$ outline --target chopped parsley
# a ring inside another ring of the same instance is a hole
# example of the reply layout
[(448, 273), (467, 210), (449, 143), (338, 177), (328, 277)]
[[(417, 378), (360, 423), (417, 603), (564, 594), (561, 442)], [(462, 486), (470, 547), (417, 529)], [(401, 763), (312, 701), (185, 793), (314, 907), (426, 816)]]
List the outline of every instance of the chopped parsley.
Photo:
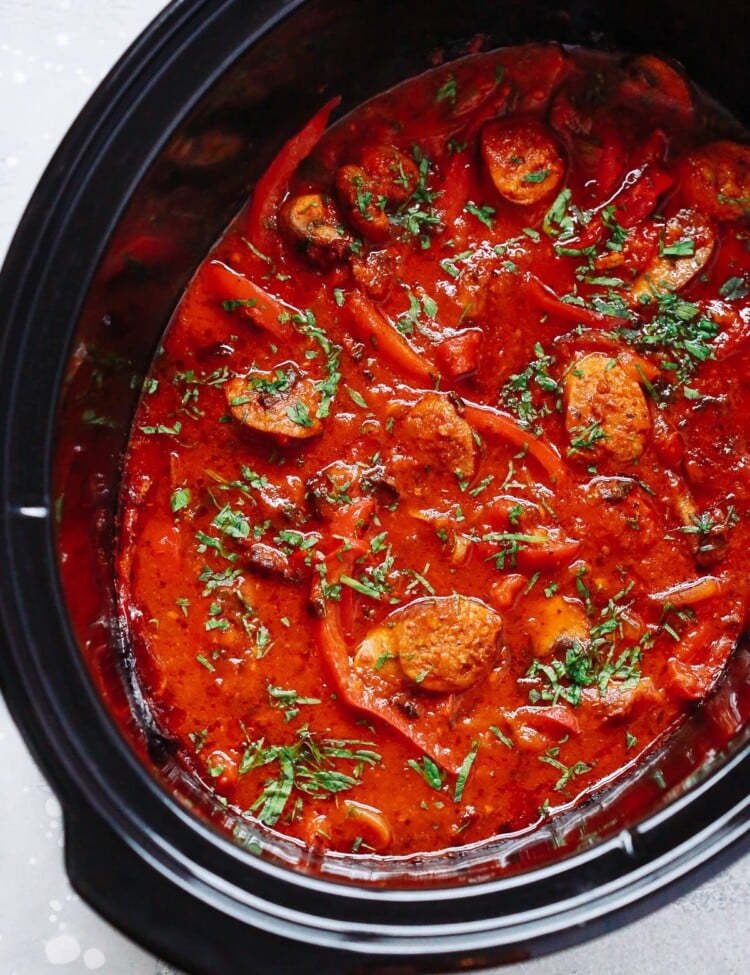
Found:
[(587, 641), (576, 640), (566, 650), (564, 656), (541, 661), (535, 658), (526, 675), (541, 681), (541, 687), (532, 688), (529, 695), (532, 704), (542, 700), (553, 704), (563, 699), (575, 707), (580, 704), (582, 691), (586, 688), (597, 687), (600, 695), (604, 696), (611, 684), (622, 690), (634, 687), (640, 681), (640, 665), (643, 649), (647, 644), (651, 634), (643, 638), (637, 646), (620, 648), (624, 633), (623, 619), (632, 603), (626, 601), (634, 584), (630, 583), (612, 598), (600, 610)]
[(750, 292), (750, 288), (746, 277), (733, 276), (727, 279), (719, 289), (719, 294), (726, 300), (730, 301), (745, 298)]
[(675, 258), (690, 257), (694, 256), (695, 252), (695, 241), (691, 239), (683, 239), (667, 246), (660, 242), (659, 252), (660, 256)]
[(457, 804), (461, 802), (465, 788), (467, 782), (478, 752), (478, 743), (475, 741), (463, 761), (458, 773), (454, 791), (453, 801)]
[(273, 685), (269, 683), (266, 688), (269, 698), (272, 707), (277, 707), (284, 710), (284, 719), (288, 722), (298, 715), (301, 706), (311, 706), (320, 704), (321, 700), (317, 698), (300, 696), (296, 690), (279, 687)]
[(429, 756), (425, 755), (422, 759), (421, 763), (413, 759), (407, 762), (408, 766), (420, 775), (427, 784), (436, 791), (441, 791), (445, 778), (445, 773), (440, 768)]
[(522, 182), (536, 184), (544, 182), (550, 174), (550, 170), (544, 169), (529, 172), (523, 175)]
[(547, 750), (546, 754), (538, 756), (540, 761), (551, 766), (562, 773), (553, 787), (555, 791), (563, 792), (574, 777), (586, 774), (593, 770), (593, 766), (580, 761), (571, 766), (567, 766), (556, 757), (559, 750), (556, 746)]
[(447, 102), (452, 106), (455, 105), (457, 94), (457, 80), (453, 74), (449, 74), (446, 80), (438, 89), (436, 95), (436, 103)]
[(492, 231), (493, 227), (493, 217), (496, 212), (495, 208), (488, 206), (479, 206), (472, 201), (468, 201), (463, 210), (473, 215)]
[[(275, 766), (276, 774), (267, 780), (261, 793), (247, 812), (257, 814), (258, 821), (270, 827), (279, 822), (293, 794), (297, 793), (300, 798), (330, 799), (359, 785), (366, 766), (376, 765), (381, 759), (380, 754), (373, 750), (373, 742), (318, 737), (305, 725), (297, 731), (294, 742), (286, 745), (266, 745), (263, 739), (247, 743), (238, 771), (241, 776), (258, 767)], [(346, 770), (341, 767), (342, 762), (347, 763)]]
[(313, 426), (314, 422), (310, 414), (309, 409), (305, 403), (300, 400), (296, 400), (286, 408), (286, 416), (296, 424), (302, 427), (308, 428)]
[(659, 352), (662, 362), (662, 369), (673, 374), (679, 383), (687, 384), (702, 362), (714, 358), (712, 342), (719, 332), (719, 327), (713, 320), (702, 313), (700, 307), (673, 294), (666, 294), (658, 297), (658, 308), (651, 320), (638, 329), (621, 328), (617, 331), (627, 342), (640, 349)]
[(537, 436), (543, 431), (539, 421), (552, 412), (552, 407), (546, 398), (540, 398), (540, 393), (560, 397), (562, 392), (558, 383), (549, 373), (549, 368), (555, 363), (555, 357), (546, 355), (540, 343), (536, 343), (534, 347), (535, 357), (521, 373), (511, 375), (500, 391), (500, 399), (503, 406), (515, 414), (522, 426), (531, 431)]
[(188, 506), (191, 500), (191, 491), (186, 487), (178, 487), (172, 494), (170, 500), (171, 509), (172, 513), (176, 513)]
[(434, 208), (434, 202), (441, 193), (429, 189), (427, 184), (431, 166), (429, 159), (415, 145), (411, 151), (418, 168), (418, 177), (414, 188), (409, 198), (389, 218), (392, 224), (402, 229), (407, 236), (417, 238), (423, 250), (430, 246), (429, 233), (441, 227), (441, 220)]

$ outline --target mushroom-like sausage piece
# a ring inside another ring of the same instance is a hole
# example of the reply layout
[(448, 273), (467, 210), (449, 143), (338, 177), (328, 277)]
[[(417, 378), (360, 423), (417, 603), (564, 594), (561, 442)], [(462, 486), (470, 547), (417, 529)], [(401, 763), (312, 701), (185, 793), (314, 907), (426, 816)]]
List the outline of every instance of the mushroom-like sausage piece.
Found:
[(303, 244), (310, 257), (319, 261), (340, 259), (348, 253), (352, 240), (342, 223), (340, 216), (333, 202), (328, 197), (318, 193), (312, 193), (291, 197), (283, 205), (279, 214), (281, 226), (293, 237)]
[(667, 222), (659, 253), (642, 273), (634, 281), (630, 294), (632, 302), (641, 303), (661, 294), (678, 291), (703, 269), (710, 259), (715, 243), (715, 233), (711, 224), (694, 210), (682, 209)]
[(321, 401), (312, 381), (299, 375), (293, 367), (288, 364), (270, 372), (251, 372), (246, 376), (233, 378), (224, 385), (225, 396), (232, 416), (242, 425), (284, 441), (290, 439), (306, 439), (319, 435), (322, 430), (322, 421), (315, 415)]
[(386, 145), (367, 146), (361, 153), (361, 165), (366, 173), (370, 187), (377, 200), (383, 198), (389, 204), (398, 205), (407, 201), (414, 191), (419, 181), (419, 170), (414, 160), (394, 147)]
[(390, 233), (390, 222), (386, 211), (405, 203), (413, 193), (419, 181), (419, 169), (414, 161), (394, 147), (385, 145), (368, 146), (361, 152), (361, 165), (348, 164), (341, 167), (336, 174), (335, 182), (338, 199), (349, 223), (359, 235), (368, 240), (379, 243), (387, 239)]
[(726, 140), (721, 140), (699, 147), (683, 157), (679, 164), (681, 190), (688, 202), (703, 213), (722, 221), (742, 219), (750, 212), (750, 145), (745, 145)]
[(386, 200), (374, 193), (366, 172), (362, 167), (354, 165), (344, 165), (337, 172), (335, 180), (337, 195), (348, 222), (361, 237), (374, 242), (382, 242), (388, 238), (390, 231), (390, 223), (384, 208)]
[(564, 173), (564, 162), (556, 142), (545, 126), (536, 119), (496, 119), (486, 123), (481, 132), (481, 153), (488, 173), (498, 193), (512, 203), (527, 205), (536, 203), (558, 188)]
[(403, 433), (412, 446), (411, 455), (419, 461), (423, 468), (466, 478), (473, 476), (476, 463), (476, 451), (472, 428), (458, 413), (452, 402), (447, 398), (436, 393), (427, 393), (410, 409), (404, 422)]
[(651, 427), (648, 403), (638, 382), (613, 356), (596, 352), (584, 356), (575, 362), (566, 375), (564, 387), (564, 396), (566, 412), (565, 420), (571, 443), (568, 454), (586, 464), (607, 460), (615, 466), (631, 465), (645, 450)]
[(380, 624), (371, 631), (355, 652), (354, 666), (364, 669), (376, 668), (381, 674), (390, 661), (391, 677), (397, 661), (403, 674), (417, 686), (427, 691), (449, 693), (465, 691), (476, 683), (488, 672), (496, 658), (502, 623), (501, 617), (477, 598), (456, 594), (451, 596), (431, 597), (416, 600), (394, 611)]

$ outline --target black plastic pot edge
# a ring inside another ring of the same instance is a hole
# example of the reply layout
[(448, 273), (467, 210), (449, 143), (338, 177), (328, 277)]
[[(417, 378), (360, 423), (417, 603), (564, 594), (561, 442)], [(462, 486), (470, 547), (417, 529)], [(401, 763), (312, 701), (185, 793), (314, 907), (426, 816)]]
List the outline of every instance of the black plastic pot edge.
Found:
[[(161, 792), (126, 748), (88, 683), (81, 661), (77, 677), (86, 700), (80, 716), (57, 711), (57, 703), (47, 697), (30, 634), (48, 621), (17, 618), (15, 610), (26, 602), (22, 592), (5, 584), (0, 599), (3, 628), (0, 634), (0, 682), (13, 716), (65, 808), (68, 868), (75, 886), (97, 910), (153, 950), (194, 971), (213, 975), (226, 960), (214, 943), (221, 938), (215, 916), (202, 912), (193, 889), (204, 881), (181, 872), (173, 852), (156, 836), (143, 835), (143, 844), (134, 844), (112, 804), (116, 797), (105, 782), (86, 781), (96, 767), (87, 767), (69, 733), (69, 723), (93, 715), (93, 725), (130, 765), (129, 774), (137, 779), (165, 815), (174, 815), (176, 803)], [(707, 823), (704, 834), (643, 862), (642, 870), (628, 873), (632, 884), (616, 886), (593, 907), (575, 905), (564, 916), (567, 928), (523, 921), (524, 932), (510, 926), (503, 935), (497, 926), (459, 935), (449, 926), (428, 926), (421, 937), (405, 934), (397, 924), (395, 942), (373, 924), (343, 923), (324, 937), (306, 924), (282, 924), (283, 902), (267, 927), (268, 915), (232, 908), (227, 897), (204, 884), (206, 900), (221, 910), (227, 938), (237, 941), (246, 924), (263, 934), (262, 951), (253, 961), (307, 970), (354, 971), (365, 963), (394, 971), (427, 970), (466, 963), (467, 955), (476, 965), (510, 961), (562, 947), (611, 928), (612, 909), (618, 908), (618, 923), (636, 919), (667, 900), (673, 889), (687, 889), (709, 876), (750, 846), (748, 799), (729, 792), (723, 797), (726, 822), (715, 820), (716, 793), (709, 799), (698, 790), (684, 801), (683, 818), (694, 819), (702, 811)], [(52, 273), (64, 213), (79, 197), (76, 171), (85, 155), (102, 151), (97, 139), (115, 115), (128, 111), (114, 95), (120, 88), (165, 70), (158, 53), (175, 41), (204, 8), (219, 16), (222, 6), (203, 1), (193, 4), (175, 3), (146, 30), (91, 99), (45, 173), (20, 225), (0, 278), (0, 307), (8, 308), (7, 321), (20, 327), (4, 332), (0, 349), (0, 375), (10, 379), (0, 397), (0, 415), (9, 415), (18, 380), (7, 363), (10, 340), (25, 331), (19, 324), (34, 322), (44, 298), (36, 293), (35, 279)], [(14, 553), (46, 551), (44, 588), (55, 589), (55, 562), (49, 468), (50, 442), (34, 446), (44, 465), (44, 478), (29, 484), (15, 467), (10, 441), (23, 435), (24, 427), (18, 420), (12, 432), (3, 432), (0, 552)], [(324, 891), (332, 898), (389, 902), (401, 912), (406, 898), (384, 890), (366, 895), (349, 887), (308, 880), (309, 906)], [(610, 853), (630, 860), (626, 847), (611, 846), (565, 861), (542, 874), (548, 878)], [(237, 863), (246, 855), (200, 823), (203, 845), (214, 844), (224, 857)], [(203, 956), (182, 947), (180, 933), (186, 923), (201, 936)], [(91, 880), (104, 862), (111, 875), (106, 893)], [(286, 883), (281, 870), (257, 864), (277, 889)], [(137, 899), (111, 899), (112, 888), (137, 890)], [(673, 823), (650, 830), (671, 838), (681, 835)], [(299, 5), (292, 2), (258, 27), (259, 31)], [(478, 890), (449, 892), (456, 901), (483, 894)], [(511, 880), (485, 886), (486, 892), (513, 889)], [(39, 566), (18, 566), (18, 579), (39, 571)], [(153, 869), (147, 886), (138, 867), (143, 861)], [(750, 772), (748, 749), (734, 764)], [(311, 959), (310, 944), (319, 944), (326, 957)], [(59, 387), (61, 365), (46, 364)], [(53, 631), (53, 638), (73, 641), (65, 629)], [(80, 280), (79, 305), (89, 280), (84, 275)], [(132, 180), (134, 186), (148, 166), (147, 159)], [(109, 808), (112, 814), (109, 825), (101, 813)], [(649, 835), (649, 823), (643, 823), (640, 835)], [(13, 356), (25, 357), (21, 343)], [(397, 943), (398, 954), (384, 949)], [(294, 929), (291, 939), (279, 934)], [(253, 43), (249, 35), (241, 46)]]

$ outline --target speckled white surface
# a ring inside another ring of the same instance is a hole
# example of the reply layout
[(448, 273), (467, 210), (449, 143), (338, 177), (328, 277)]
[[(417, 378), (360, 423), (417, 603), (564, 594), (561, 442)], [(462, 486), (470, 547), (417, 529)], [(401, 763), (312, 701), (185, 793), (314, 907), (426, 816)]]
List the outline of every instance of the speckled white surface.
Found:
[[(24, 207), (55, 148), (91, 92), (117, 58), (162, 7), (160, 0), (0, 0), (0, 260), (5, 254)], [(96, 915), (72, 891), (62, 868), (63, 830), (59, 805), (31, 758), (0, 699), (0, 975), (48, 975), (99, 971), (105, 975), (173, 975), (174, 970), (140, 950)], [(745, 857), (708, 884), (627, 928), (615, 931), (596, 941), (541, 960), (503, 969), (505, 975), (633, 975), (664, 975), (678, 970), (681, 975), (745, 975), (750, 969), (750, 857)]]

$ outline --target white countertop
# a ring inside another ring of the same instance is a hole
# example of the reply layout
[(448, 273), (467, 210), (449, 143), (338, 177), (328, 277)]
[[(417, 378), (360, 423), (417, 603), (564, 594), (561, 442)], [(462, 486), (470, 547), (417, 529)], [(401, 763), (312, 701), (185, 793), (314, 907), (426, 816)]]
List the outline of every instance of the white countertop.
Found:
[[(4, 257), (17, 222), (50, 156), (87, 98), (118, 57), (163, 6), (161, 0), (0, 0), (0, 260)], [(59, 805), (33, 762), (0, 699), (0, 975), (45, 975), (99, 971), (108, 975), (170, 975), (175, 971), (142, 951), (95, 914), (72, 892), (63, 868), (63, 827)], [(590, 943), (547, 958), (502, 969), (508, 975), (662, 975), (677, 971), (682, 975), (744, 975), (750, 968), (750, 856), (746, 856), (712, 881), (644, 919)]]

